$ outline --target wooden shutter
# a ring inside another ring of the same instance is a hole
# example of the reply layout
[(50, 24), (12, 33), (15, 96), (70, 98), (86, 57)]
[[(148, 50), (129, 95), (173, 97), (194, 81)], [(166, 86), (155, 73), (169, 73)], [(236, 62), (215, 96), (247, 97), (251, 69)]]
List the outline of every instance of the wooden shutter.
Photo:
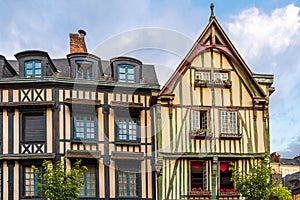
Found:
[(23, 131), (22, 133), (23, 137), (23, 141), (45, 141), (46, 129), (45, 119), (45, 115), (42, 113), (33, 113), (35, 114), (29, 113), (31, 114), (24, 113), (22, 117), (22, 121), (23, 125), (22, 129)]

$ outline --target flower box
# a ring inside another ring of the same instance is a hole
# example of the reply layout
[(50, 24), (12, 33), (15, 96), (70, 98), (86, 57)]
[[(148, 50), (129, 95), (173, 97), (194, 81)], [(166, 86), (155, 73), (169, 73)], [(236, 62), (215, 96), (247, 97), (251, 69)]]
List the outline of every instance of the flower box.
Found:
[(211, 196), (211, 192), (209, 191), (190, 191), (190, 196), (197, 196), (210, 197)]
[(229, 189), (231, 188), (222, 188), (220, 189), (219, 190), (219, 196), (222, 197), (226, 196), (227, 197), (236, 197), (240, 196), (239, 192), (237, 192), (235, 188)]
[(197, 129), (199, 130), (194, 130), (190, 131), (190, 137), (193, 139), (203, 139), (207, 137), (207, 138), (211, 137), (211, 135), (207, 129)]
[(206, 80), (195, 80), (194, 85), (195, 87), (199, 87), (204, 88), (209, 87), (226, 88), (231, 88), (232, 84), (233, 83), (229, 80), (220, 81)]

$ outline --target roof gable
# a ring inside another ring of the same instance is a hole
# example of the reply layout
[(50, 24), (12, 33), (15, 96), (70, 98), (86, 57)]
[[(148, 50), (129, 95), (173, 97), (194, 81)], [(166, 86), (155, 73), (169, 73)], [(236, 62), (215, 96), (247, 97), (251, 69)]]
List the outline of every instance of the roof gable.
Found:
[(196, 41), (191, 49), (179, 65), (171, 77), (163, 87), (161, 90), (159, 95), (173, 93), (174, 90), (179, 80), (184, 74), (190, 66), (195, 57), (204, 52), (211, 49), (215, 49), (225, 54), (231, 61), (235, 63), (236, 69), (237, 74), (241, 77), (246, 84), (253, 97), (265, 97), (266, 95), (265, 93), (253, 77), (252, 73), (225, 33), (218, 22), (214, 16), (212, 11), (209, 23)]

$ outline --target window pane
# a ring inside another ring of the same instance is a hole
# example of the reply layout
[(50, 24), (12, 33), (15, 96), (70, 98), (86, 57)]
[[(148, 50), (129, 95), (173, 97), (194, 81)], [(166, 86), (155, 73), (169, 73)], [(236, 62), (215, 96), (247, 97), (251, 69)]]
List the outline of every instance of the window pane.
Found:
[(90, 139), (94, 139), (96, 136), (95, 122), (96, 123), (94, 116), (87, 116), (79, 115), (74, 117), (74, 136), (75, 138)]
[[(24, 167), (23, 168), (23, 195), (26, 196), (36, 196), (38, 195), (37, 186), (37, 182), (39, 181), (36, 176), (35, 177), (34, 170), (30, 167), (32, 166)], [(41, 172), (41, 167), (38, 167), (40, 170)]]
[(85, 61), (77, 61), (76, 64), (76, 78), (79, 79), (87, 79), (89, 80), (94, 79), (94, 76), (93, 63)]
[(96, 195), (96, 166), (94, 165), (86, 165), (88, 169), (84, 173), (84, 184), (80, 189), (80, 196), (85, 197), (95, 197)]
[(135, 81), (135, 68), (134, 66), (122, 64), (118, 66), (118, 81), (121, 82), (134, 83)]
[(192, 130), (195, 130), (200, 129), (200, 122), (199, 124), (200, 120), (200, 113), (201, 112), (192, 110)]
[(230, 133), (234, 134), (238, 133), (237, 126), (237, 112), (235, 111), (221, 111), (221, 132), (224, 133)]

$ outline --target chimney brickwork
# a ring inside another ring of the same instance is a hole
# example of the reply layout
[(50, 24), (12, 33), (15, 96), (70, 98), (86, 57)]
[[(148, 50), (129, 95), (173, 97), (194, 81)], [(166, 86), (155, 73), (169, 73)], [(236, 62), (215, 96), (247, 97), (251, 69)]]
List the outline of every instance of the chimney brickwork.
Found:
[(81, 33), (79, 34), (71, 33), (69, 34), (70, 36), (70, 53), (83, 53), (87, 52), (87, 50), (84, 38), (85, 36), (86, 35)]

